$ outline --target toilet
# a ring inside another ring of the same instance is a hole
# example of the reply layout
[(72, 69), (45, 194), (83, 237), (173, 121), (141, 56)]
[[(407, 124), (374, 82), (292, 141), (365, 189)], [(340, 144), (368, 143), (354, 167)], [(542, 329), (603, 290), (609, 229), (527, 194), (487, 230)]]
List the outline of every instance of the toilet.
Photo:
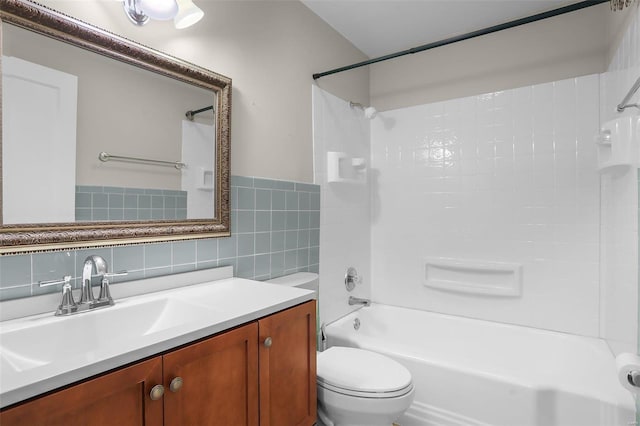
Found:
[[(414, 389), (411, 375), (407, 368), (391, 358), (375, 352), (357, 348), (334, 346), (317, 353), (317, 374), (318, 418), (326, 426), (389, 426), (405, 412), (413, 401)], [(318, 291), (318, 275), (314, 273), (302, 272), (266, 281), (271, 283), (298, 287)]]

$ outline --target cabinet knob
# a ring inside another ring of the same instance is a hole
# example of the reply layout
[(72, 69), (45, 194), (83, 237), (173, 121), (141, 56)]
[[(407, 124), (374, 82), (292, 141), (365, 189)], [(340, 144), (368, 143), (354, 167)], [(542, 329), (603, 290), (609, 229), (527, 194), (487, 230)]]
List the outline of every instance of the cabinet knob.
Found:
[(171, 392), (176, 392), (182, 387), (183, 383), (183, 379), (180, 377), (175, 377), (170, 383), (170, 384), (169, 388)]
[(267, 337), (264, 341), (264, 346), (268, 348), (272, 346), (272, 339), (271, 337)]
[(150, 396), (151, 400), (157, 400), (161, 399), (164, 393), (164, 386), (159, 384), (153, 387), (150, 392)]

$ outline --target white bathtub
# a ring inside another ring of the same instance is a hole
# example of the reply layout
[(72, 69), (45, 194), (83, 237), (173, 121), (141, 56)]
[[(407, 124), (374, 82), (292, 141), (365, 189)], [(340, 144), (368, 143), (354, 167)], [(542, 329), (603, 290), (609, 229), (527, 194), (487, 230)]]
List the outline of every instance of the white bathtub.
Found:
[[(364, 348), (385, 354), (404, 364), (412, 373), (416, 389), (414, 403), (398, 423), (403, 426), (460, 426), (464, 425), (545, 426), (627, 426), (635, 423), (635, 407), (633, 398), (617, 381), (614, 357), (603, 340), (522, 327), (376, 304), (371, 304), (327, 326), (328, 344)], [(356, 317), (360, 322), (359, 330), (353, 329)]]

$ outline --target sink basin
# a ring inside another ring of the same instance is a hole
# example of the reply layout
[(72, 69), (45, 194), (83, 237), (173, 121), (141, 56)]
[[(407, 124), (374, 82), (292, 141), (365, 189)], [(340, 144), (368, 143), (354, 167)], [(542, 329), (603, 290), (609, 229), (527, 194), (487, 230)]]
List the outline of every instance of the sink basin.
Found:
[(149, 300), (123, 302), (112, 307), (65, 317), (53, 317), (49, 316), (31, 321), (16, 329), (0, 333), (0, 370), (4, 373), (12, 370), (16, 373), (42, 366), (54, 361), (84, 354), (90, 356), (104, 347), (127, 347), (129, 342), (188, 323), (211, 320), (215, 311), (186, 301), (166, 297)]
[[(46, 298), (47, 306), (46, 313), (20, 317), (0, 322), (0, 408), (43, 393), (163, 352), (218, 333), (311, 299), (313, 292), (231, 277), (231, 268), (223, 268), (229, 276), (207, 281), (193, 282), (206, 271), (129, 282), (120, 289), (117, 285), (111, 289), (117, 303), (113, 306), (63, 317), (53, 316), (59, 297)], [(118, 292), (125, 293), (128, 288), (147, 291), (118, 297)], [(26, 299), (24, 303), (29, 304), (32, 300)]]

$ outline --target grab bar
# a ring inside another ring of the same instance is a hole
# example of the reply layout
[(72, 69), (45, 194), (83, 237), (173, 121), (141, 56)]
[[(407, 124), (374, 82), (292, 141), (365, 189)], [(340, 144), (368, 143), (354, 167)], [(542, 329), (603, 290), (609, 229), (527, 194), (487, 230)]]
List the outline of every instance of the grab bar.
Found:
[(151, 165), (168, 166), (174, 167), (179, 170), (186, 167), (186, 163), (175, 161), (176, 162), (162, 160), (148, 159), (133, 157), (113, 155), (103, 151), (98, 156), (99, 160), (103, 162), (113, 161), (137, 162)]
[(640, 108), (640, 104), (637, 103), (633, 104), (627, 104), (632, 97), (637, 91), (640, 87), (640, 77), (639, 77), (629, 91), (620, 104), (618, 104), (617, 109), (618, 112), (623, 112), (625, 108), (631, 107)]

